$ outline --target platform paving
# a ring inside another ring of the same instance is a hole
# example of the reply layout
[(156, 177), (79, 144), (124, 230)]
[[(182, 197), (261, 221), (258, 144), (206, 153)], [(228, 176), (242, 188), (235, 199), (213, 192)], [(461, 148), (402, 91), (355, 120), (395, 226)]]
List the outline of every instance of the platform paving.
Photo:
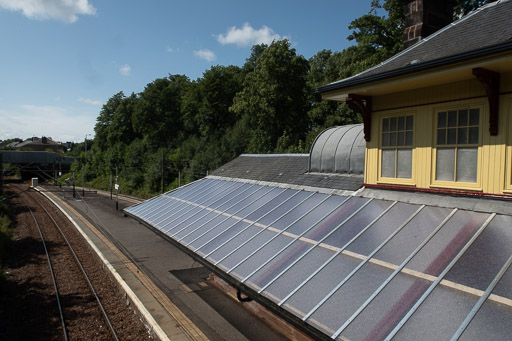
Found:
[(209, 271), (180, 250), (148, 228), (123, 214), (122, 209), (134, 204), (135, 200), (120, 197), (116, 212), (115, 196), (111, 201), (109, 193), (85, 191), (85, 196), (78, 190), (75, 199), (68, 188), (45, 187), (46, 194), (52, 197), (59, 205), (79, 226), (104, 256), (150, 314), (149, 320), (153, 319), (157, 329), (169, 339), (174, 340), (284, 340), (288, 339), (275, 331), (243, 307), (243, 303), (234, 300), (208, 282)]

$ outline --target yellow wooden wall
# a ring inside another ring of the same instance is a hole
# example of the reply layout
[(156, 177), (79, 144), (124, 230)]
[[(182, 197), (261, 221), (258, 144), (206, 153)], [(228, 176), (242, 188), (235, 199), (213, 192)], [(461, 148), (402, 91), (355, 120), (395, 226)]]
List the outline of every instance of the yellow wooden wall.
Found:
[[(412, 178), (412, 185), (420, 188), (442, 188), (471, 190), (494, 194), (512, 194), (511, 172), (512, 152), (512, 113), (512, 74), (501, 74), (499, 121), (499, 131), (497, 136), (490, 136), (489, 131), (489, 105), (483, 86), (475, 79), (439, 86), (412, 90), (405, 92), (382, 96), (373, 96), (373, 103), (371, 141), (367, 143), (365, 174), (365, 182), (369, 184), (382, 184), (411, 185), (406, 181), (394, 180), (383, 181), (379, 176), (379, 157), (380, 124), (382, 116), (413, 114), (415, 118)], [(434, 123), (436, 111), (443, 108), (471, 106), (481, 106), (481, 144), (479, 150), (479, 164), (477, 185), (469, 186), (454, 182), (447, 185), (436, 185), (433, 176), (433, 150), (435, 131)]]

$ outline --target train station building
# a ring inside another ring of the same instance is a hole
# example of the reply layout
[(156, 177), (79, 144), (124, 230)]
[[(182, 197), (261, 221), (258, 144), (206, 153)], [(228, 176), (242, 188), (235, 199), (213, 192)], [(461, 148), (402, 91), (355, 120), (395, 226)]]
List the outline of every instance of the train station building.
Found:
[(484, 6), (433, 33), (428, 31), (428, 22), (417, 23), (417, 18), (435, 18), (436, 11), (423, 1), (411, 1), (407, 7), (411, 26), (406, 30), (411, 46), (384, 62), (355, 76), (315, 89), (326, 100), (344, 101), (361, 113), (363, 124), (327, 129), (314, 142), (310, 155), (243, 155), (219, 168), (205, 178), (125, 209), (125, 213), (142, 223), (191, 256), (237, 290), (241, 300), (254, 300), (314, 339), (360, 340), (401, 339), (509, 339), (512, 332), (512, 135), (512, 1), (498, 1)]

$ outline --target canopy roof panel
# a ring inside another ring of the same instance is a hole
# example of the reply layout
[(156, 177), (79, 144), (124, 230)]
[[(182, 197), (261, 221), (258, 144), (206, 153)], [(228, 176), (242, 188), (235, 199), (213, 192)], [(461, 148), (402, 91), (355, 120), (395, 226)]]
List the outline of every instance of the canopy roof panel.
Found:
[(231, 181), (208, 177), (129, 208), (125, 212), (160, 233), (232, 284), (315, 337), (329, 339), (406, 339), (427, 340), (457, 336), (472, 339), (508, 339), (512, 332), (512, 268), (512, 216), (370, 198), (364, 196), (327, 194), (290, 188)]

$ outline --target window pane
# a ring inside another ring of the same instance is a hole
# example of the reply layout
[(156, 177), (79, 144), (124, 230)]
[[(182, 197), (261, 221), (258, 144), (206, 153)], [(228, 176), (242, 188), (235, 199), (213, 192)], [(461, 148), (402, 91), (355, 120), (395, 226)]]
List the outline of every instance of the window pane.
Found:
[(437, 144), (440, 145), (446, 144), (446, 129), (438, 129), (437, 134)]
[(477, 177), (477, 172), (478, 150), (476, 146), (472, 148), (458, 148), (457, 153), (457, 177), (456, 181), (476, 183)]
[(411, 178), (412, 176), (412, 149), (398, 149), (397, 154), (397, 177), (400, 178)]
[(406, 145), (408, 146), (412, 146), (413, 144), (413, 133), (412, 131), (408, 131), (407, 133), (406, 131)]
[(389, 145), (391, 146), (395, 146), (397, 145), (396, 141), (397, 135), (396, 133), (390, 133), (390, 138)]
[(397, 119), (395, 116), (394, 118), (390, 118), (390, 131), (396, 131), (397, 129), (396, 130), (397, 124)]
[(454, 175), (455, 153), (455, 148), (437, 148), (436, 169), (436, 180), (447, 181), (454, 181)]
[(382, 146), (385, 146), (383, 147), (389, 146), (389, 133), (383, 133), (382, 138)]
[(458, 128), (458, 144), (467, 144), (467, 128), (463, 127), (465, 128)]
[(383, 132), (385, 132), (389, 131), (389, 119), (383, 119), (383, 129), (382, 127)]
[(461, 126), (467, 126), (468, 124), (468, 111), (466, 110), (460, 110), (459, 112), (459, 116), (458, 125)]
[(469, 136), (468, 143), (471, 144), (478, 144), (479, 136), (479, 127), (473, 127), (469, 128)]
[(395, 176), (395, 151), (394, 149), (392, 150), (382, 150), (382, 157), (381, 172), (381, 176), (384, 177), (390, 177), (394, 178)]
[(447, 129), (447, 144), (456, 144), (456, 129), (454, 128), (450, 129)]
[(413, 130), (413, 116), (407, 116), (406, 119), (406, 129), (409, 130)]
[(479, 109), (470, 109), (470, 117), (469, 124), (472, 125), (479, 125)]
[(397, 118), (398, 122), (398, 130), (400, 131), (405, 130), (405, 117), (403, 116)]
[(448, 114), (448, 127), (455, 127), (457, 124), (457, 112), (455, 111), (449, 111)]
[(439, 112), (438, 115), (438, 128), (446, 127), (447, 112)]
[(398, 134), (398, 138), (397, 145), (399, 146), (403, 146), (405, 142), (405, 133), (403, 132), (399, 132)]

